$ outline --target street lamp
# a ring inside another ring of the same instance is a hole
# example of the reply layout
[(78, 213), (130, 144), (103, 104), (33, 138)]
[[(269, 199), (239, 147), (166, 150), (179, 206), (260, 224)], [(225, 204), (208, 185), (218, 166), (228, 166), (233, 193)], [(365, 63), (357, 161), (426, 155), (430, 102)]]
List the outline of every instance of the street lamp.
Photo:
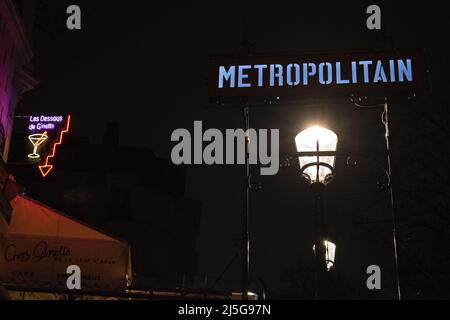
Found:
[(328, 272), (329, 271), (334, 267), (335, 258), (336, 250), (337, 247), (333, 242), (326, 240), (325, 239), (324, 243), (326, 250), (326, 254), (325, 259)]
[[(324, 240), (323, 243), (323, 244), (325, 248), (325, 260), (326, 266), (328, 273), (334, 267), (336, 251), (337, 246), (332, 242), (328, 240)], [(315, 244), (313, 247), (313, 251), (315, 252)]]
[(337, 149), (338, 138), (336, 134), (330, 130), (318, 126), (314, 126), (299, 133), (296, 137), (297, 150), (300, 154), (299, 158), (301, 171), (304, 177), (313, 184), (315, 183), (326, 184), (334, 177), (335, 157), (335, 153)]
[(334, 265), (336, 249), (336, 245), (327, 239), (324, 233), (325, 228), (323, 202), (323, 195), (325, 187), (333, 178), (335, 173), (335, 164), (338, 139), (337, 135), (330, 130), (318, 126), (314, 126), (303, 131), (298, 134), (295, 139), (299, 160), (301, 172), (303, 176), (311, 185), (315, 199), (315, 244), (313, 248), (315, 255), (316, 285), (316, 299), (319, 299), (319, 295), (322, 290), (321, 275), (323, 271), (330, 271)]

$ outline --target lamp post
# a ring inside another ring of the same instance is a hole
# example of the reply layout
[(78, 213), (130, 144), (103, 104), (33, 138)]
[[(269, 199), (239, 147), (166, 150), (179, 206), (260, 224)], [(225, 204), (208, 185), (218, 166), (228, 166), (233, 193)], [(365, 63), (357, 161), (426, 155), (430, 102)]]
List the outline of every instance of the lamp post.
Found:
[(337, 134), (329, 130), (318, 126), (314, 126), (299, 133), (295, 138), (302, 176), (311, 184), (315, 200), (315, 242), (314, 246), (315, 260), (315, 276), (316, 286), (315, 299), (319, 300), (321, 289), (321, 275), (323, 272), (330, 271), (334, 264), (336, 245), (327, 239), (324, 233), (325, 228), (323, 202), (323, 197), (325, 186), (333, 179), (335, 172), (335, 163), (338, 140)]

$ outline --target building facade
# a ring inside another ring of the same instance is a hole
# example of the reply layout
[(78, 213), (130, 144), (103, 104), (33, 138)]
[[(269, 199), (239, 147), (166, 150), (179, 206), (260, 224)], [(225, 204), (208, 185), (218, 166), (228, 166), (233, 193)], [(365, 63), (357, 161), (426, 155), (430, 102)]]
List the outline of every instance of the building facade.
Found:
[[(32, 59), (32, 52), (29, 40), (33, 24), (33, 12), (38, 0), (0, 0), (0, 163), (0, 218), (4, 217), (9, 220), (12, 209), (9, 203), (10, 198), (8, 195), (12, 185), (14, 190), (15, 183), (11, 179), (5, 164), (8, 159), (13, 125), (16, 106), (22, 94), (34, 87), (37, 83), (30, 71), (30, 63)], [(0, 286), (0, 300), (9, 298), (8, 293)]]
[[(58, 155), (54, 160), (54, 170), (44, 179), (35, 164), (23, 165), (19, 164), (26, 156), (29, 146), (25, 136), (16, 132), (13, 137), (13, 147), (10, 154), (10, 167), (19, 183), (24, 186), (27, 195), (75, 218), (123, 239), (131, 245), (134, 285), (141, 288), (157, 288), (165, 289), (184, 288), (189, 289), (194, 286), (198, 260), (197, 244), (202, 212), (202, 203), (185, 197), (186, 167), (173, 165), (171, 161), (159, 158), (148, 148), (121, 146), (119, 142), (119, 127), (113, 123), (108, 125), (103, 144), (91, 144), (88, 139), (68, 135), (58, 151)], [(15, 125), (20, 126), (20, 118)]]
[(37, 1), (32, 0), (22, 1), (0, 0), (0, 153), (5, 163), (8, 158), (10, 147), (11, 136), (16, 106), (21, 98), (22, 94), (33, 88), (37, 83), (31, 73), (31, 68), (32, 52), (29, 40), (29, 35), (32, 29), (32, 12)]

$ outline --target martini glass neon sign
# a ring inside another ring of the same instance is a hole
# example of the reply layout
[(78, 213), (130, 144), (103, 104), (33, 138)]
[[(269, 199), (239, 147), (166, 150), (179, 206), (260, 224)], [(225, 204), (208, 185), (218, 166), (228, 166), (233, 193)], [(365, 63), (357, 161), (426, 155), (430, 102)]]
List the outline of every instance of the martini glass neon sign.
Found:
[[(54, 116), (41, 115), (39, 116), (28, 116), (28, 130), (30, 134), (28, 138), (33, 146), (33, 153), (28, 155), (28, 158), (32, 160), (39, 160), (43, 157), (43, 162), (38, 165), (38, 168), (43, 178), (45, 178), (53, 171), (54, 167), (52, 163), (56, 157), (57, 151), (63, 143), (64, 138), (69, 132), (71, 124), (71, 116)], [(43, 151), (45, 142), (51, 140), (50, 146), (50, 150)]]
[(28, 158), (31, 159), (40, 159), (41, 157), (41, 155), (37, 153), (38, 149), (48, 138), (47, 132), (45, 132), (41, 134), (34, 134), (29, 136), (29, 140), (32, 144), (34, 148), (33, 149), (33, 153), (28, 155)]

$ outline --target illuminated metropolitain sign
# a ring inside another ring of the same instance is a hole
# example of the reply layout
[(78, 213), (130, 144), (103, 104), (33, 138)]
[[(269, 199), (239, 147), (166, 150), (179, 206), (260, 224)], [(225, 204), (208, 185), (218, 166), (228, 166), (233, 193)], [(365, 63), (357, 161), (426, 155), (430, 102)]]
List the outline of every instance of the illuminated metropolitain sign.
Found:
[(370, 53), (288, 55), (274, 56), (214, 57), (210, 59), (209, 70), (209, 95), (212, 103), (227, 102), (228, 100), (242, 102), (248, 101), (287, 100), (347, 99), (352, 94), (385, 98), (397, 95), (403, 97), (425, 94), (428, 90), (428, 70), (424, 51), (400, 51), (398, 52)]
[[(405, 82), (414, 82), (412, 59), (397, 59), (390, 60), (386, 63), (380, 60), (375, 61), (371, 60), (353, 61), (349, 63), (339, 62), (302, 63), (241, 65), (219, 66), (217, 84), (219, 89), (230, 88), (275, 87), (294, 86), (308, 86), (313, 82), (317, 82), (322, 85), (345, 85), (362, 83), (366, 84)], [(348, 79), (343, 74), (343, 68), (350, 68), (346, 73), (351, 75)]]

